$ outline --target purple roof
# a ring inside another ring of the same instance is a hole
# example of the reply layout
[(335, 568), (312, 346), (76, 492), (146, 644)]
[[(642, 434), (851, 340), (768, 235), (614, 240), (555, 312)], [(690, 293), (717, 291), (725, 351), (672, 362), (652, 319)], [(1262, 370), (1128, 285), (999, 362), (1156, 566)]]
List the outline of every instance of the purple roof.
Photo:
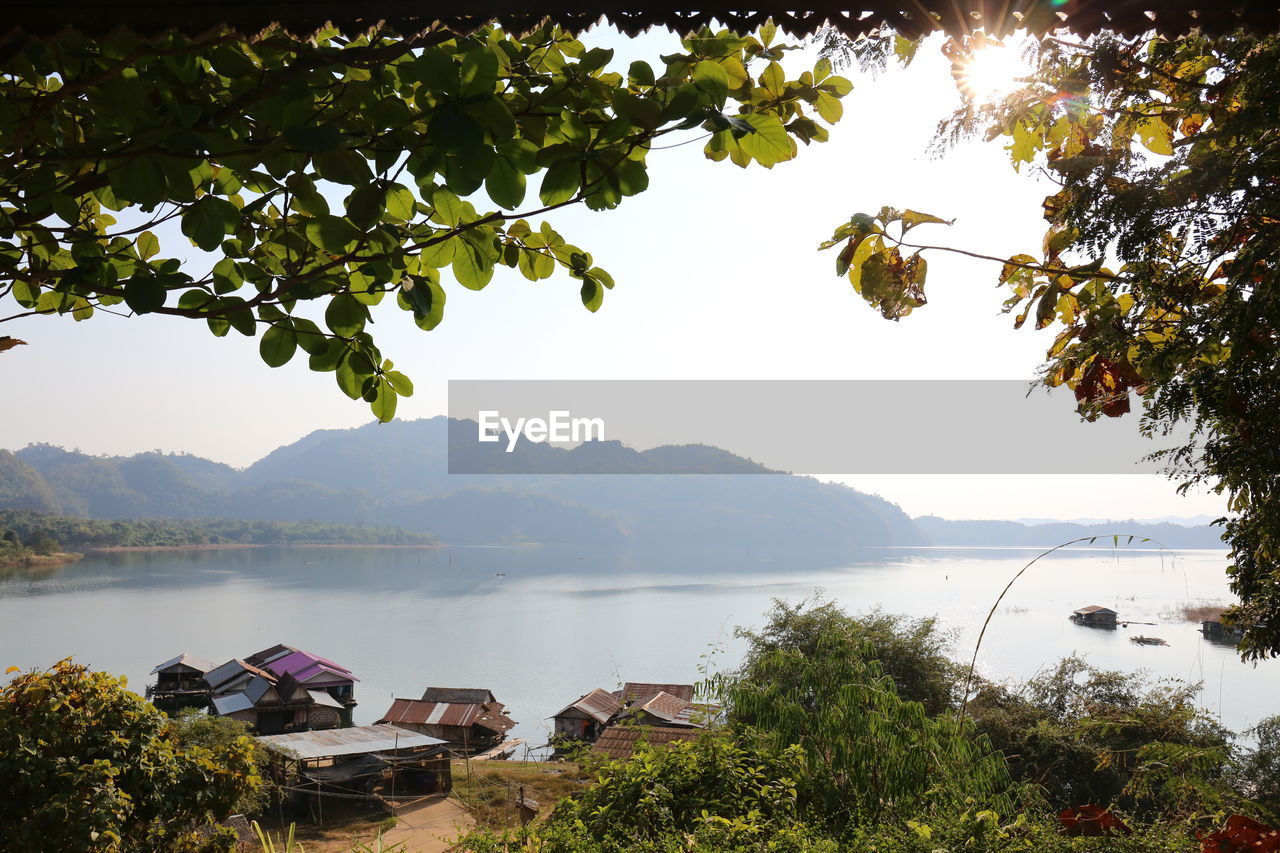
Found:
[(306, 682), (320, 673), (327, 673), (335, 677), (331, 681), (335, 683), (359, 680), (347, 669), (327, 659), (300, 650), (296, 650), (277, 660), (272, 661), (266, 666), (279, 677), (287, 673), (292, 675), (298, 682)]

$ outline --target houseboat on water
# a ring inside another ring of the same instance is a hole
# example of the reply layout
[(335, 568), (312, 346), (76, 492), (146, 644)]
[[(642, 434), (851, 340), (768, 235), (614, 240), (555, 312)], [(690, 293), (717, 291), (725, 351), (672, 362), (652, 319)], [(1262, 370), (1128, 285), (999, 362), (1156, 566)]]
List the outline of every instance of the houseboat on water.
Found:
[(1091, 605), (1074, 611), (1069, 618), (1075, 623), (1092, 627), (1117, 628), (1118, 613), (1112, 609), (1096, 605)]

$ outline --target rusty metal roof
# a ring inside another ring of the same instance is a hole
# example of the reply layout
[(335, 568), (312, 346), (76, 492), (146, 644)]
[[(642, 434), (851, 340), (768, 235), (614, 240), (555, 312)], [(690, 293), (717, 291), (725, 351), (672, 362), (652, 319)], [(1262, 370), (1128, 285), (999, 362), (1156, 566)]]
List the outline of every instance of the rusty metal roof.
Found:
[(1280, 7), (1272, 0), (948, 0), (811, 0), (799, 7), (777, 2), (751, 5), (715, 0), (693, 4), (671, 0), (606, 0), (589, 4), (578, 0), (518, 4), (505, 0), (471, 0), (464, 4), (420, 0), (150, 0), (6, 0), (0, 42), (31, 35), (47, 36), (72, 27), (93, 35), (124, 29), (150, 35), (174, 30), (197, 37), (229, 29), (253, 38), (276, 28), (306, 38), (330, 23), (352, 34), (382, 23), (405, 37), (436, 28), (468, 33), (496, 19), (510, 32), (528, 32), (549, 19), (576, 33), (604, 21), (633, 36), (656, 26), (686, 33), (706, 25), (721, 25), (740, 32), (754, 30), (771, 17), (783, 31), (803, 37), (829, 25), (854, 38), (887, 27), (903, 35), (914, 36), (940, 30), (959, 35), (980, 28), (994, 34), (1022, 27), (1038, 33), (1066, 27), (1080, 36), (1108, 29), (1134, 35), (1154, 30), (1174, 37), (1196, 28), (1207, 34), (1222, 34), (1242, 28), (1262, 32), (1280, 30)]
[(302, 732), (256, 737), (257, 741), (267, 748), (288, 754), (300, 759), (310, 759), (374, 753), (395, 750), (415, 749), (443, 746), (445, 741), (391, 725), (379, 724), (375, 725)]
[(660, 692), (648, 698), (648, 700), (629, 709), (629, 712), (645, 712), (665, 721), (682, 725), (701, 726), (702, 722), (695, 722), (695, 712), (697, 708), (694, 704), (665, 692)]
[(434, 702), (412, 699), (395, 698), (391, 707), (383, 716), (379, 723), (457, 726), (465, 727), (479, 725), (501, 734), (515, 726), (515, 722), (502, 713), (502, 706), (498, 702), (476, 703), (458, 703)]
[(482, 688), (461, 688), (427, 687), (420, 698), (429, 702), (485, 704), (498, 701), (490, 690)]
[(617, 697), (607, 691), (597, 688), (561, 709), (552, 717), (559, 717), (572, 710), (576, 710), (586, 714), (601, 723), (606, 723), (622, 708), (622, 704)]
[(703, 733), (696, 729), (670, 727), (615, 725), (605, 729), (594, 744), (594, 748), (611, 759), (629, 759), (640, 742), (654, 745), (694, 740)]
[(687, 701), (692, 701), (694, 693), (694, 685), (684, 684), (667, 684), (632, 682), (626, 682), (620, 692), (620, 697), (623, 702), (632, 702), (643, 701), (658, 693), (666, 693)]
[(1098, 605), (1092, 605), (1073, 611), (1077, 614), (1082, 615), (1086, 615), (1098, 613), (1109, 613), (1115, 615), (1117, 611)]

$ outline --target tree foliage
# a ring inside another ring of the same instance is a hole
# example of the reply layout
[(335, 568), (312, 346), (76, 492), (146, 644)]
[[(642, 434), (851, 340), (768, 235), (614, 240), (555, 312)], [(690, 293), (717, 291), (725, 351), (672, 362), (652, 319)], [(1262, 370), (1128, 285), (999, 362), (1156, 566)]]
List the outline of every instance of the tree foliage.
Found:
[(125, 686), (124, 680), (64, 661), (49, 670), (21, 673), (0, 690), (0, 774), (5, 780), (5, 795), (0, 798), (0, 848), (7, 850), (52, 850), (91, 853), (124, 853), (128, 851), (207, 851), (227, 849), (218, 837), (197, 831), (228, 816), (234, 807), (262, 787), (251, 739), (240, 734), (203, 745), (184, 740), (171, 720)]
[[(1181, 422), (1192, 426), (1194, 439), (1165, 458), (1185, 488), (1202, 483), (1230, 497), (1224, 537), (1232, 549), (1231, 583), (1242, 603), (1228, 615), (1246, 627), (1246, 656), (1280, 654), (1280, 421), (1274, 416), (1280, 405), (1280, 297), (1277, 288), (1280, 158), (1272, 137), (1280, 119), (1280, 37), (1123, 38), (1103, 33), (1084, 42), (1049, 36), (1034, 45), (1035, 70), (1026, 85), (1002, 101), (970, 103), (940, 127), (944, 141), (975, 134), (1003, 142), (1014, 168), (1041, 168), (1060, 188), (1044, 200), (1045, 235), (1039, 249), (995, 260), (1015, 327), (1054, 328), (1058, 332), (1046, 355), (1043, 382), (1071, 387), (1086, 418), (1128, 413), (1131, 393), (1142, 396), (1146, 429), (1157, 433)], [(925, 249), (911, 229), (942, 218), (886, 207), (876, 216), (859, 214), (837, 229), (825, 248), (839, 247), (836, 270), (889, 319), (898, 319), (925, 303)], [(1001, 48), (978, 34), (945, 47), (959, 81), (980, 51)]]
[[(954, 816), (974, 808), (1010, 815), (1022, 794), (1012, 780), (1002, 756), (966, 722), (951, 714), (931, 716), (920, 702), (904, 699), (876, 655), (875, 647), (837, 606), (827, 604), (808, 610), (777, 603), (768, 628), (748, 653), (741, 668), (718, 687), (728, 709), (730, 724), (754, 729), (776, 748), (800, 746), (805, 769), (796, 782), (802, 802), (828, 830), (838, 835), (860, 826), (947, 814)], [(900, 665), (900, 672), (919, 671), (928, 667)], [(920, 660), (933, 660), (928, 651)]]
[[(303, 41), (274, 31), (252, 41), (225, 32), (194, 39), (174, 34), (150, 41), (125, 33), (98, 40), (68, 32), (49, 42), (29, 41), (0, 67), (0, 298), (23, 309), (13, 316), (60, 314), (84, 321), (100, 310), (202, 319), (214, 335), (259, 335), (261, 359), (276, 368), (303, 352), (313, 370), (333, 373), (344, 394), (367, 401), (378, 419), (388, 421), (413, 384), (378, 349), (370, 329), (373, 305), (393, 301), (424, 331), (437, 327), (445, 307), (444, 272), (465, 289), (480, 290), (505, 266), (536, 282), (563, 270), (578, 283), (583, 306), (596, 312), (615, 281), (590, 255), (535, 217), (572, 204), (608, 210), (649, 186), (647, 156), (656, 139), (702, 127), (709, 159), (769, 167), (795, 157), (798, 142), (823, 141), (851, 85), (825, 62), (790, 81), (779, 63), (786, 50), (769, 24), (759, 38), (705, 30), (685, 38), (681, 52), (611, 71), (612, 50), (591, 48), (552, 25), (518, 38), (490, 25), (464, 37), (439, 28), (406, 39), (380, 28), (354, 35), (329, 30)], [(161, 239), (165, 222), (180, 226), (182, 245)]]

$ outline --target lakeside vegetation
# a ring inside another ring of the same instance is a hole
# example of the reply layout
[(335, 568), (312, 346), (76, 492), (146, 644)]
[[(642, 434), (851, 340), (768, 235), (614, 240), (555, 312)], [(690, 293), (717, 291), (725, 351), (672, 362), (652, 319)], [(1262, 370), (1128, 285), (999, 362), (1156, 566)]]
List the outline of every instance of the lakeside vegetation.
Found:
[[(1020, 685), (980, 682), (965, 702), (963, 669), (935, 621), (874, 612), (852, 616), (831, 602), (776, 603), (760, 630), (738, 630), (748, 649), (739, 667), (704, 680), (702, 697), (721, 703), (724, 713), (700, 739), (654, 747), (641, 743), (632, 759), (610, 761), (586, 747), (564, 763), (488, 762), (456, 767), (455, 792), (477, 820), (457, 849), (470, 853), (834, 853), (845, 851), (896, 853), (1148, 851), (1275, 851), (1278, 835), (1268, 835), (1280, 815), (1280, 717), (1264, 720), (1241, 740), (1197, 704), (1198, 684), (1149, 681), (1144, 675), (1099, 670), (1073, 656)], [(113, 678), (64, 662), (46, 672), (23, 673), (0, 691), (0, 719), (11, 736), (0, 744), (0, 772), (19, 785), (0, 807), (0, 846), (40, 839), (49, 849), (226, 851), (227, 836), (197, 831), (236, 812), (278, 812), (259, 750), (239, 723), (190, 715), (170, 720)], [(539, 802), (538, 817), (522, 827), (512, 800), (519, 791)], [(70, 846), (91, 830), (136, 844)], [(133, 738), (145, 751), (102, 749)], [(53, 814), (76, 814), (76, 822), (57, 823)], [(83, 774), (59, 774), (63, 765), (81, 767)], [(84, 764), (90, 752), (107, 763)], [(94, 808), (74, 806), (89, 796)]]
[(143, 519), (121, 520), (93, 519), (41, 513), (30, 510), (0, 509), (0, 566), (49, 564), (76, 560), (82, 555), (63, 551), (87, 551), (110, 548), (197, 547), (238, 545), (433, 546), (439, 541), (431, 534), (407, 531), (395, 527), (308, 521), (292, 522), (225, 519)]

